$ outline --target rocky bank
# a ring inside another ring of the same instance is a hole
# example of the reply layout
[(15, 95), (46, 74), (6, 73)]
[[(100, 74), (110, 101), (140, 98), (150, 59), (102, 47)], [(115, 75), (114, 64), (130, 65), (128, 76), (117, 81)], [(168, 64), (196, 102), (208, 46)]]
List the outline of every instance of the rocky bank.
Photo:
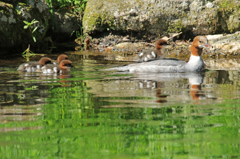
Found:
[[(127, 0), (123, 1), (117, 0), (89, 0), (86, 7), (83, 18), (69, 13), (60, 13), (56, 11), (51, 14), (49, 7), (45, 0), (25, 0), (15, 1), (8, 1), (0, 2), (0, 35), (1, 33), (0, 45), (1, 51), (8, 47), (11, 52), (13, 48), (21, 48), (22, 52), (30, 44), (31, 48), (36, 47), (35, 52), (43, 51), (43, 47), (48, 47), (49, 39), (52, 47), (56, 39), (69, 40), (70, 34), (77, 31), (81, 32), (81, 26), (85, 35), (76, 40), (76, 45), (80, 44), (80, 48), (86, 44), (95, 50), (104, 51), (112, 50), (117, 52), (121, 51), (127, 54), (135, 54), (145, 47), (151, 47), (156, 40), (165, 36), (170, 37), (175, 33), (183, 32), (171, 40), (173, 47), (181, 50), (173, 53), (178, 54), (188, 46), (193, 38), (198, 35), (206, 35), (215, 48), (220, 48), (219, 55), (228, 56), (229, 52), (232, 55), (239, 53), (239, 48), (240, 14), (240, 0), (177, 0)], [(25, 21), (31, 22), (35, 18), (38, 22), (31, 25), (30, 29), (24, 29)], [(57, 36), (51, 33), (53, 28), (57, 29)], [(37, 29), (33, 34), (32, 30), (37, 27)], [(33, 36), (37, 39), (35, 43), (33, 39)], [(88, 40), (84, 42), (85, 37)], [(55, 23), (53, 26), (53, 20)], [(213, 51), (211, 54), (215, 54)]]
[(85, 12), (83, 19), (83, 23), (84, 31), (90, 35), (97, 36), (103, 32), (107, 32), (131, 34), (138, 38), (142, 38), (146, 37), (151, 38), (156, 38), (169, 33), (183, 32), (182, 36), (188, 38), (198, 35), (202, 35), (234, 32), (240, 29), (239, 17), (240, 9), (240, 1), (236, 0), (213, 0), (209, 1), (203, 0), (157, 0), (124, 0), (126, 1), (118, 0), (89, 0)]

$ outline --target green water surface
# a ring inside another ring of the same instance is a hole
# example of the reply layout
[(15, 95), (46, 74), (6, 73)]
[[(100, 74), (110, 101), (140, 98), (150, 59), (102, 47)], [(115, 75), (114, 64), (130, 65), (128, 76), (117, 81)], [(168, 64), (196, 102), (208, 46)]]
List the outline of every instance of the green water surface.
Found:
[(49, 75), (21, 73), (17, 72), (17, 64), (1, 66), (0, 90), (0, 158), (75, 158), (91, 159), (96, 158), (135, 158), (146, 159), (150, 158), (167, 159), (192, 159), (209, 158), (213, 159), (222, 158), (240, 158), (240, 89), (239, 76), (240, 72), (223, 70), (206, 72), (202, 78), (201, 89), (191, 89), (190, 78), (155, 78), (144, 75), (126, 74), (114, 72), (100, 71), (98, 70), (120, 65), (111, 61), (104, 60), (104, 57), (94, 57), (78, 55), (69, 55), (74, 67), (69, 75)]

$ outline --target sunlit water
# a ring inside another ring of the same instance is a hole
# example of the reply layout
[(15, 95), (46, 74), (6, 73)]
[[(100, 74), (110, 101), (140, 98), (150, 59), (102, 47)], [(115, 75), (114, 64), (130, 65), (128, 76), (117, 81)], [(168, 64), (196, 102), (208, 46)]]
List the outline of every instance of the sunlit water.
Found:
[(193, 158), (240, 158), (240, 84), (239, 79), (240, 71), (216, 70), (209, 71), (204, 74), (130, 74), (114, 72), (98, 71), (102, 69), (122, 65), (127, 63), (110, 61), (104, 56), (69, 55), (74, 67), (69, 75), (45, 75), (34, 73), (20, 73), (16, 71), (18, 63), (1, 65), (0, 90), (0, 158), (118, 158), (162, 158), (166, 159)]

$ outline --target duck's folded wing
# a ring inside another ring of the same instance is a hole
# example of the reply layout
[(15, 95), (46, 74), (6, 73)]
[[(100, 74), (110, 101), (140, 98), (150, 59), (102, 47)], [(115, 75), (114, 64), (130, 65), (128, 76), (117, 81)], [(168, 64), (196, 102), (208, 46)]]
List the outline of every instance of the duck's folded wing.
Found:
[(40, 72), (45, 73), (58, 73), (60, 71), (60, 67), (58, 65), (52, 64), (48, 64), (42, 67)]
[(184, 72), (185, 69), (184, 68), (185, 65), (169, 66), (165, 66), (149, 65), (141, 65), (137, 66), (139, 65), (132, 66), (134, 65), (129, 65), (127, 66), (117, 67), (103, 70), (106, 71), (121, 71), (125, 72), (127, 71), (133, 73), (171, 73), (180, 72)]
[(179, 60), (175, 59), (162, 59), (160, 60), (151, 61), (147, 62), (137, 63), (130, 64), (126, 66), (118, 67), (107, 69), (103, 70), (106, 71), (121, 71), (138, 72), (181, 72), (180, 69), (181, 68), (187, 63), (184, 61)]
[(182, 66), (183, 65), (175, 66), (164, 66), (148, 65), (141, 65), (143, 66), (135, 67), (129, 67), (128, 65), (128, 68), (129, 72), (136, 73), (171, 73), (184, 72), (184, 65)]
[(29, 62), (21, 64), (17, 70), (19, 71), (23, 71), (32, 72), (32, 68), (35, 69), (32, 67), (36, 67), (40, 64), (39, 63), (38, 61), (33, 61)]
[(183, 65), (187, 63), (184, 61), (183, 61), (176, 59), (159, 59), (161, 60), (157, 60), (146, 62), (140, 63), (136, 63), (128, 65), (128, 66), (132, 67), (133, 66), (140, 66), (144, 65), (149, 66), (149, 65), (162, 66), (174, 66)]

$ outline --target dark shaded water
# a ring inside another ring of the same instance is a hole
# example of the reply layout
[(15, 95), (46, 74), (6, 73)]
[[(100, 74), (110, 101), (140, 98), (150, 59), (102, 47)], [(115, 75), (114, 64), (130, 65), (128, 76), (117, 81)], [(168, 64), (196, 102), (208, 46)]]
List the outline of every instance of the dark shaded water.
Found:
[(131, 158), (217, 158), (240, 158), (240, 123), (240, 92), (239, 71), (228, 71), (224, 70), (210, 71), (203, 74), (128, 74), (98, 71), (102, 69), (124, 64), (123, 63), (104, 60), (108, 57), (102, 56), (69, 55), (75, 66), (69, 75), (45, 75), (33, 73), (20, 73), (16, 71), (18, 63), (1, 64), (0, 93), (0, 150), (1, 158)]

